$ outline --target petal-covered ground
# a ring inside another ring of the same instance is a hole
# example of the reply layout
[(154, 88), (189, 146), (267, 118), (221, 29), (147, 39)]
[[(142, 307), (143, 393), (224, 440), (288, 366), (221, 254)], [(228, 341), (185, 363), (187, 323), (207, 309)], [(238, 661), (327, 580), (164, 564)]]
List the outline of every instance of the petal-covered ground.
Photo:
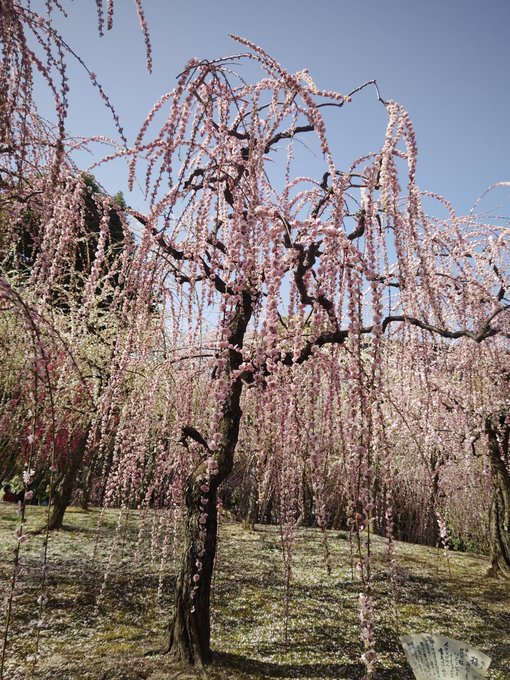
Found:
[[(145, 531), (139, 536), (139, 514), (132, 511), (118, 522), (118, 511), (108, 510), (98, 531), (99, 510), (85, 512), (72, 508), (68, 513), (64, 530), (50, 534), (47, 602), (41, 622), (37, 601), (41, 593), (41, 549), (45, 532), (31, 533), (21, 547), (21, 569), (13, 603), (6, 658), (5, 680), (33, 677), (39, 680), (159, 680), (194, 677), (172, 669), (164, 655), (144, 656), (147, 651), (163, 648), (179, 549), (169, 541), (164, 549), (165, 517), (155, 514), (147, 518)], [(352, 567), (350, 540), (346, 534), (332, 530), (329, 535), (333, 572), (328, 576), (324, 563), (321, 531), (299, 527), (295, 538), (288, 619), (285, 615), (285, 590), (279, 528), (258, 525), (253, 532), (226, 518), (221, 524), (212, 613), (214, 662), (207, 675), (213, 680), (289, 678), (357, 680), (363, 676), (358, 603), (359, 583)], [(437, 632), (466, 642), (493, 657), (487, 680), (507, 680), (510, 676), (510, 584), (485, 577), (488, 557), (452, 551), (447, 561), (441, 550), (397, 542), (397, 601), (393, 598), (386, 542), (376, 536), (373, 541), (376, 634), (379, 669), (375, 678), (401, 680), (414, 678), (397, 637), (410, 632)], [(0, 503), (0, 582), (3, 595), (8, 595), (18, 520), (15, 506)], [(26, 530), (35, 532), (44, 525), (44, 508), (29, 507)], [(34, 667), (35, 638), (39, 628), (39, 657)], [(5, 627), (5, 607), (1, 608), (0, 626)]]

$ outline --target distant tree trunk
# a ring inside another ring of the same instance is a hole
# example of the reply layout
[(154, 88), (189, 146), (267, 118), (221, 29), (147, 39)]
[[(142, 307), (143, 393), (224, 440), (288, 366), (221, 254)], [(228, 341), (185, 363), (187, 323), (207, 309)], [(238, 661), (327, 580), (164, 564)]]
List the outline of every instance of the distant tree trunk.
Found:
[(255, 532), (255, 525), (258, 520), (259, 508), (257, 491), (256, 487), (251, 487), (249, 492), (249, 496), (247, 509), (245, 517), (243, 523), (244, 528)]
[(16, 460), (17, 452), (11, 448), (10, 443), (6, 441), (4, 442), (0, 440), (0, 482), (9, 481), (14, 474), (16, 467)]
[[(498, 439), (498, 427), (492, 418), (487, 418), (485, 427), (488, 438), (488, 453), (492, 477), (492, 491), (493, 495), (489, 521), (490, 535), (491, 566), (488, 572), (489, 576), (504, 578), (510, 578), (510, 476), (506, 465), (501, 455), (501, 451)], [(503, 441), (508, 448), (509, 428), (505, 423), (505, 418), (501, 417), (500, 422), (505, 429)]]
[(89, 508), (90, 497), (94, 480), (94, 470), (95, 456), (90, 462), (83, 483), (82, 496), (80, 505), (83, 510), (88, 510)]
[(308, 477), (309, 477), (306, 466), (303, 466), (302, 482), (301, 486), (302, 492), (302, 512), (300, 517), (298, 520), (298, 525), (309, 527), (317, 525), (317, 519), (314, 504), (314, 495), (311, 483)]
[(62, 529), (64, 515), (70, 503), (76, 480), (79, 468), (82, 464), (88, 437), (88, 428), (82, 436), (74, 450), (70, 448), (68, 457), (66, 461), (66, 466), (62, 475), (52, 489), (50, 514), (48, 526), (50, 530)]
[(437, 504), (439, 493), (439, 482), (440, 464), (438, 459), (438, 455), (436, 451), (432, 451), (430, 458), (431, 486), (429, 498), (426, 510), (423, 541), (427, 545), (437, 546), (440, 542), (440, 537), (438, 523), (438, 511)]
[(258, 501), (257, 478), (257, 464), (255, 459), (249, 460), (246, 477), (247, 483), (245, 486), (247, 493), (247, 500), (243, 520), (243, 525), (245, 529), (254, 531), (256, 522), (258, 521), (259, 505)]

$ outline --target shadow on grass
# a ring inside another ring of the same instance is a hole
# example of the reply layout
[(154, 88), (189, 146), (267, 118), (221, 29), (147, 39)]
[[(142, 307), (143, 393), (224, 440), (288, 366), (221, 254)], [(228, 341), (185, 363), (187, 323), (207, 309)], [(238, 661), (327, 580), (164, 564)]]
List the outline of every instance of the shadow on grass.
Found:
[(47, 529), (47, 526), (44, 524), (40, 526), (30, 530), (25, 533), (33, 536), (37, 536), (45, 534), (47, 530), (49, 531), (50, 536), (53, 535), (57, 535), (57, 532), (60, 532), (64, 534), (93, 534), (97, 532), (97, 529), (94, 527), (89, 527), (77, 526), (65, 524), (61, 527), (53, 529)]
[[(361, 663), (355, 662), (344, 664), (339, 663), (323, 664), (279, 664), (261, 661), (229, 653), (215, 652), (213, 662), (213, 668), (218, 671), (228, 673), (228, 678), (243, 678), (245, 673), (247, 677), (266, 678), (318, 678), (322, 679), (333, 678), (337, 680), (359, 680), (364, 677), (365, 669)], [(379, 680), (413, 680), (414, 676), (410, 668), (396, 667), (394, 668), (378, 669), (376, 675)]]
[[(262, 678), (328, 678), (356, 680), (363, 677), (364, 669), (359, 663), (345, 664), (279, 664), (261, 661), (234, 654), (222, 652), (214, 652), (213, 668), (222, 671), (229, 671), (233, 674), (228, 677), (241, 677), (233, 673), (246, 673)], [(403, 677), (399, 675), (393, 677)]]

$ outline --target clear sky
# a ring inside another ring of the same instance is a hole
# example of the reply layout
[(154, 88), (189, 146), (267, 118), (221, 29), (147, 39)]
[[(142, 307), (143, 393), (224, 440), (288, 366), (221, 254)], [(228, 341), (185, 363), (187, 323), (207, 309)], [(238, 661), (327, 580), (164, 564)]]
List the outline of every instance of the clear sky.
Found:
[[(239, 48), (227, 35), (237, 33), (264, 47), (267, 51), (292, 72), (306, 67), (320, 87), (346, 92), (369, 79), (377, 78), (383, 98), (397, 100), (407, 108), (414, 122), (419, 148), (418, 180), (421, 187), (448, 196), (458, 211), (466, 211), (489, 184), (510, 179), (510, 0), (282, 0), (144, 0), (144, 5), (153, 43), (155, 72), (150, 76), (146, 73), (144, 45), (133, 3), (128, 0), (115, 0), (114, 30), (99, 39), (94, 0), (77, 0), (69, 4), (69, 19), (57, 21), (64, 37), (99, 77), (119, 113), (131, 141), (155, 100), (175, 85), (175, 78), (189, 57), (213, 58), (238, 52)], [(328, 132), (340, 154), (338, 167), (345, 167), (356, 157), (381, 147), (386, 121), (384, 109), (378, 104), (372, 91), (366, 91), (328, 122)], [(70, 130), (76, 134), (113, 134), (109, 118), (84, 78), (79, 78), (71, 100)], [(96, 174), (110, 192), (126, 188), (126, 175), (117, 168), (104, 169)], [(137, 197), (126, 196), (128, 203), (139, 204)]]

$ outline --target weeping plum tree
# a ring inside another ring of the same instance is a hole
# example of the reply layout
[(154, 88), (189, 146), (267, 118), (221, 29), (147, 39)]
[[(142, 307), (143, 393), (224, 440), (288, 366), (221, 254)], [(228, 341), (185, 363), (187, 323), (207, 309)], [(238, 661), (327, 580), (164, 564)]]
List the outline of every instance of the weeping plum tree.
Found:
[(493, 485), (493, 496), (490, 514), (490, 525), (491, 567), (489, 573), (492, 576), (510, 577), (510, 475), (508, 467), (510, 428), (508, 421), (508, 411), (493, 416), (487, 417), (485, 431)]
[[(69, 151), (74, 142), (66, 138), (69, 82), (66, 59), (73, 54), (54, 26), (54, 13), (65, 12), (60, 2), (28, 2), (10, 0), (0, 3), (0, 324), (3, 333), (1, 385), (2, 461), (0, 469), (2, 476), (22, 471), (26, 501), (32, 493), (33, 471), (50, 482), (50, 503), (47, 527), (60, 524), (78, 466), (82, 466), (90, 418), (96, 400), (112, 391), (97, 389), (106, 347), (115, 346), (114, 303), (116, 285), (129, 263), (130, 248), (125, 248), (112, 265), (109, 249), (110, 219), (118, 209), (106, 195), (87, 196), (87, 183), (72, 161)], [(20, 544), (24, 533), (25, 507), (22, 503), (0, 663), (0, 677), (3, 673), (13, 597), (17, 581)], [(51, 124), (39, 116), (33, 92), (38, 78), (55, 102), (55, 116)], [(113, 115), (121, 141), (125, 142), (116, 114), (96, 78), (80, 62)], [(40, 563), (43, 570), (39, 615), (45, 602), (45, 570), (48, 542), (46, 537)], [(147, 61), (150, 68), (150, 47), (142, 7), (135, 1), (147, 46)], [(103, 28), (103, 2), (96, 3), (100, 33)], [(114, 3), (108, 1), (107, 24), (111, 29)], [(116, 365), (117, 384), (126, 366)], [(103, 324), (105, 307), (109, 308), (108, 324)], [(63, 485), (59, 494), (57, 471)], [(98, 228), (90, 228), (91, 216)], [(94, 230), (98, 239), (89, 239)]]
[[(509, 452), (509, 385), (508, 348), (502, 338), (496, 337), (484, 343), (483, 347), (474, 352), (472, 347), (461, 346), (450, 350), (448, 359), (449, 371), (447, 376), (443, 376), (441, 383), (443, 410), (447, 410), (451, 421), (450, 430), (463, 433), (464, 447), (466, 454), (477, 460), (478, 474), (477, 486), (483, 487), (483, 477), (489, 482), (490, 499), (485, 508), (484, 526), (487, 532), (491, 563), (488, 576), (508, 578), (510, 574), (510, 495)], [(462, 475), (466, 466), (456, 464), (457, 479)], [(448, 496), (454, 496), (453, 490)]]
[[(218, 486), (231, 475), (241, 422), (243, 391), (247, 388), (267, 395), (283, 384), (291, 385), (309, 363), (319, 375), (334, 361), (343, 365), (348, 453), (353, 461), (349, 513), (356, 530), (372, 522), (372, 486), (374, 451), (383, 443), (379, 401), (384, 380), (381, 350), (384, 332), (403, 324), (451, 340), (464, 337), (478, 344), (508, 328), (506, 293), (500, 294), (506, 268), (490, 266), (491, 258), (501, 261), (503, 240), (480, 243), (486, 233), (476, 220), (430, 220), (425, 213), (416, 180), (416, 143), (411, 121), (402, 106), (381, 99), (374, 81), (346, 95), (318, 89), (306, 70), (292, 75), (258, 47), (243, 39), (235, 39), (249, 50), (234, 59), (255, 61), (264, 73), (253, 85), (234, 75), (231, 60), (188, 62), (174, 89), (153, 107), (132, 150), (131, 183), (138, 168), (145, 163), (149, 214), (136, 216), (146, 228), (145, 235), (178, 285), (175, 296), (194, 294), (202, 319), (215, 310), (217, 323), (216, 357), (211, 368), (211, 387), (217, 403), (204, 430), (183, 422), (182, 443), (192, 442), (202, 451), (185, 483), (186, 521), (185, 544), (167, 650), (179, 661), (197, 666), (210, 661), (210, 594), (217, 535), (216, 503)], [(364, 87), (373, 87), (389, 118), (385, 140), (380, 152), (343, 166), (335, 159), (326, 134), (325, 111), (337, 114), (327, 124), (341, 124), (341, 109)], [(372, 674), (374, 657), (370, 597), (370, 555), (359, 558), (364, 587), (361, 599), (367, 673)], [(303, 155), (297, 141), (306, 137), (306, 144), (319, 151), (323, 167), (314, 178), (303, 172)], [(293, 417), (281, 423), (290, 442), (299, 439), (299, 419)], [(401, 160), (407, 165), (401, 181)]]
[[(86, 473), (87, 467), (92, 467), (98, 436), (92, 427), (98, 404), (108, 387), (109, 373), (117, 334), (122, 332), (119, 328), (123, 294), (119, 281), (132, 256), (133, 244), (129, 235), (124, 239), (125, 220), (121, 219), (122, 209), (94, 185), (91, 192), (89, 177), (62, 175), (55, 182), (49, 201), (42, 200), (38, 193), (46, 178), (31, 178), (29, 191), (16, 187), (14, 196), (5, 193), (9, 206), (5, 235), (11, 231), (13, 241), (0, 248), (2, 275), (0, 298), (6, 303), (3, 308), (6, 330), (10, 330), (10, 346), (4, 352), (5, 365), (10, 367), (11, 377), (3, 376), (4, 387), (18, 393), (16, 412), (10, 416), (18, 425), (18, 432), (31, 432), (34, 442), (31, 448), (32, 467), (45, 485), (49, 484), (50, 510), (49, 529), (59, 529), (75, 488), (79, 472)], [(9, 442), (18, 468), (26, 463), (25, 446), (16, 441), (16, 436)], [(35, 394), (34, 403), (28, 406), (28, 395)], [(24, 218), (29, 214), (30, 231)], [(14, 402), (6, 393), (6, 404)], [(72, 168), (62, 163), (63, 172)], [(27, 420), (26, 411), (33, 413)], [(34, 380), (39, 387), (34, 392)]]
[[(431, 324), (424, 307), (426, 323), (411, 321), (396, 331), (393, 368), (387, 375), (387, 391), (400, 405), (393, 417), (400, 421), (416, 444), (416, 452), (428, 461), (432, 494), (437, 494), (437, 483), (441, 483), (446, 505), (462, 507), (459, 483), (461, 479), (476, 493), (476, 472), (482, 491), (488, 475), (492, 486), (492, 500), (487, 504), (484, 521), (490, 527), (489, 544), (492, 560), (490, 575), (508, 577), (509, 558), (508, 543), (510, 480), (508, 474), (508, 403), (509, 275), (508, 226), (496, 224), (486, 215), (478, 219), (473, 212), (467, 217), (457, 217), (447, 202), (449, 221), (429, 221), (426, 238), (433, 243), (437, 256), (431, 271), (436, 282), (436, 310), (442, 310), (437, 322)], [(422, 424), (417, 427), (416, 414), (418, 403)], [(483, 457), (475, 466), (472, 458)], [(463, 507), (471, 507), (466, 498)], [(474, 332), (466, 327), (473, 324)]]
[[(495, 337), (508, 338), (508, 245), (503, 228), (485, 225), (473, 217), (459, 218), (451, 210), (444, 221), (427, 217), (416, 181), (416, 140), (409, 116), (399, 104), (383, 101), (373, 80), (346, 94), (319, 89), (306, 70), (291, 74), (254, 44), (236, 37), (246, 52), (231, 59), (188, 62), (174, 89), (156, 103), (130, 149), (120, 130), (123, 157), (130, 158), (130, 185), (140, 169), (145, 173), (148, 210), (133, 215), (142, 226), (135, 256), (122, 265), (123, 288), (111, 375), (95, 416), (101, 442), (109, 436), (108, 425), (117, 422), (119, 435), (132, 455), (129, 467), (119, 463), (109, 483), (111, 497), (123, 490), (130, 499), (147, 448), (129, 435), (131, 404), (122, 423), (113, 414), (116, 396), (121, 395), (131, 356), (151, 356), (153, 340), (147, 340), (147, 311), (157, 301), (168, 322), (159, 326), (165, 338), (161, 352), (197, 372), (196, 356), (207, 346), (214, 353), (207, 375), (199, 363), (200, 379), (190, 384), (206, 391), (202, 410), (187, 394), (162, 415), (161, 424), (168, 424), (168, 441), (159, 432), (158, 457), (148, 456), (155, 476), (178, 489), (167, 496), (185, 503), (185, 539), (167, 650), (179, 663), (200, 666), (210, 662), (210, 597), (217, 538), (217, 494), (219, 485), (230, 477), (248, 398), (279, 414), (268, 455), (276, 452), (282, 465), (269, 466), (269, 474), (280, 474), (280, 520), (290, 526), (295, 518), (293, 459), (302, 432), (306, 433), (319, 524), (324, 525), (324, 457), (331, 438), (320, 438), (306, 411), (319, 404), (325, 375), (334, 381), (346, 465), (347, 513), (355, 535), (374, 523), (374, 465), (381, 460), (389, 489), (392, 449), (387, 444), (382, 404), (387, 376), (383, 350), (391, 352), (399, 327), (415, 329), (412, 347), (420, 346), (415, 338), (434, 336), (453, 342), (463, 337), (478, 346)], [(26, 148), (43, 156), (48, 170), (38, 188), (48, 210), (35, 279), (42, 292), (53, 281), (72, 233), (66, 228), (68, 213), (54, 214), (59, 197), (70, 206), (69, 182), (59, 181), (66, 156), (64, 128), (68, 85), (63, 56), (65, 44), (52, 30), (51, 16), (36, 16), (28, 4), (12, 1), (2, 4), (2, 35), (5, 46), (1, 104), (13, 128), (2, 127), (3, 165), (10, 209), (33, 190), (34, 163), (27, 163)], [(342, 111), (363, 88), (372, 88), (389, 119), (381, 150), (352, 162), (336, 158), (325, 128), (341, 124)], [(57, 127), (45, 145), (26, 145), (24, 135), (38, 124), (31, 98), (34, 67), (45, 78), (57, 101)], [(361, 616), (367, 678), (373, 675), (375, 661), (370, 546), (358, 539)], [(42, 60), (28, 46), (25, 27), (53, 46)], [(250, 83), (233, 72), (240, 60), (262, 69), (260, 79)], [(215, 327), (205, 338), (202, 332), (207, 322)], [(391, 537), (391, 504), (385, 510)], [(19, 87), (13, 87), (12, 73), (19, 74)], [(302, 148), (304, 140), (319, 160)], [(102, 3), (97, 3), (102, 30)]]
[[(7, 317), (19, 315), (21, 334), (16, 359), (10, 365), (17, 389), (6, 392), (4, 401), (12, 419), (24, 432), (26, 411), (35, 414), (32, 428), (39, 438), (38, 469), (44, 475), (44, 467), (58, 467), (52, 478), (50, 528), (59, 528), (87, 450), (95, 437), (90, 427), (97, 400), (108, 382), (106, 377), (115, 340), (114, 327), (122, 301), (122, 292), (115, 293), (129, 260), (133, 243), (123, 240), (128, 232), (122, 204), (109, 198), (91, 177), (79, 172), (70, 155), (70, 147), (85, 148), (87, 141), (75, 142), (66, 138), (69, 83), (67, 60), (71, 56), (79, 62), (113, 116), (122, 145), (126, 143), (117, 115), (100, 84), (55, 28), (54, 14), (66, 12), (58, 2), (35, 3), (8, 0), (0, 6), (0, 36), (2, 51), (0, 66), (0, 263), (3, 279), (0, 293)], [(55, 119), (50, 123), (39, 116), (33, 90), (38, 78), (48, 90), (55, 104)], [(65, 410), (81, 414), (80, 432), (62, 426), (55, 428), (55, 412), (62, 404), (53, 403), (53, 398), (66, 392)], [(26, 462), (26, 447), (13, 440), (4, 443), (10, 450), (2, 473), (12, 473)], [(108, 1), (106, 22), (103, 2), (97, 1), (98, 31), (112, 27), (114, 3)], [(151, 69), (151, 49), (142, 4), (135, 2), (146, 44), (147, 66)], [(33, 393), (33, 380), (39, 381), (38, 404), (27, 406), (26, 394)], [(76, 396), (76, 384), (81, 385), (81, 396)], [(10, 349), (4, 355), (14, 357)]]
[[(419, 333), (410, 326), (400, 329), (399, 335), (393, 337), (393, 346), (387, 344), (388, 355), (385, 359), (384, 415), (386, 424), (386, 446), (392, 449), (391, 457), (394, 470), (394, 496), (393, 501), (396, 538), (408, 541), (433, 545), (449, 543), (458, 546), (471, 544), (478, 552), (485, 552), (488, 548), (488, 509), (491, 505), (490, 476), (487, 456), (481, 454), (481, 440), (480, 431), (487, 413), (498, 407), (500, 398), (493, 389), (489, 400), (486, 377), (490, 371), (490, 363), (481, 347), (466, 338), (455, 342), (432, 335)], [(486, 350), (494, 340), (487, 340), (482, 348)]]

